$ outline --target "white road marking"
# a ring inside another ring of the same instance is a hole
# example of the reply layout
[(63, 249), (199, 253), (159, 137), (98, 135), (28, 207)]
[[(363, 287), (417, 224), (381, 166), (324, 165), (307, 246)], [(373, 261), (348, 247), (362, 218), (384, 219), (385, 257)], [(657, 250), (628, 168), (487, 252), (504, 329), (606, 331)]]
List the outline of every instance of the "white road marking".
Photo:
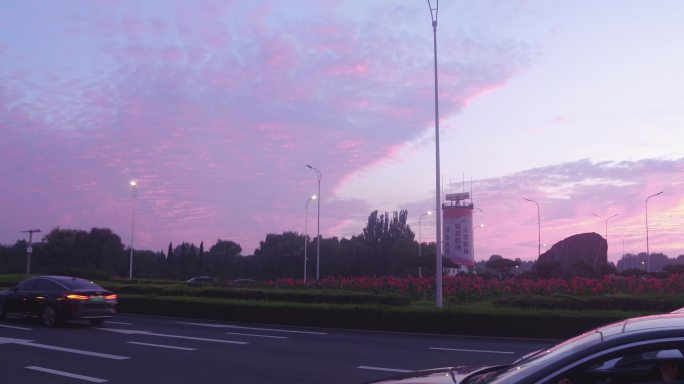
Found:
[(131, 341), (126, 342), (129, 344), (131, 344), (154, 347), (170, 349), (179, 350), (193, 351), (197, 349), (194, 348), (181, 347), (175, 346), (164, 345), (158, 344), (146, 343)]
[(466, 349), (445, 348), (435, 347), (430, 347), (427, 349), (434, 350), (452, 351), (463, 352), (473, 352), (484, 353), (503, 354), (515, 354), (515, 352), (503, 351), (482, 350)]
[(400, 369), (388, 368), (379, 367), (365, 366), (358, 366), (357, 368), (359, 369), (374, 370), (392, 372), (405, 373), (414, 372), (411, 370)]
[(26, 369), (48, 373), (61, 376), (77, 379), (90, 382), (97, 383), (103, 383), (108, 382), (108, 380), (77, 374), (61, 371), (35, 366), (27, 366)]
[(261, 328), (257, 327), (249, 327), (232, 325), (218, 324), (203, 323), (185, 322), (176, 322), (179, 324), (191, 325), (208, 327), (217, 328), (229, 328), (251, 330), (266, 331), (275, 332), (294, 333), (301, 334), (328, 335), (328, 333), (322, 332), (307, 331), (303, 331), (284, 329)]
[(106, 320), (106, 323), (109, 324), (126, 325), (133, 325), (133, 323), (125, 322), (121, 322)]
[(271, 338), (282, 339), (286, 339), (289, 337), (285, 336), (280, 336), (266, 335), (250, 334), (244, 333), (226, 332), (226, 334), (231, 335), (245, 336), (254, 337)]
[(0, 324), (0, 327), (12, 329), (22, 330), (26, 330), (30, 331), (34, 329), (30, 328), (16, 326), (4, 325)]
[(31, 340), (19, 339), (4, 338), (0, 338), (0, 344), (16, 344), (25, 346), (45, 349), (90, 356), (110, 359), (117, 360), (122, 360), (129, 359), (130, 357), (115, 355), (101, 353), (89, 351), (55, 346), (43, 344), (35, 343)]
[(156, 333), (147, 331), (131, 330), (122, 329), (102, 328), (98, 328), (96, 329), (112, 332), (125, 334), (130, 335), (141, 335), (162, 337), (182, 339), (200, 341), (214, 342), (232, 344), (239, 344), (241, 345), (248, 344), (248, 342), (243, 342), (230, 340), (216, 339), (194, 337), (177, 335)]

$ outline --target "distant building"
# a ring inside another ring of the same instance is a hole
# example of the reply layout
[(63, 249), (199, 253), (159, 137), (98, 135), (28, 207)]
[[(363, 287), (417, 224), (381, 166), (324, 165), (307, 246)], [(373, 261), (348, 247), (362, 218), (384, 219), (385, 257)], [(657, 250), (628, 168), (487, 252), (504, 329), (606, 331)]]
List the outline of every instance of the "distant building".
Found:
[[(444, 256), (460, 266), (460, 272), (468, 272), (473, 270), (475, 265), (474, 257), (473, 214), (474, 207), (469, 192), (447, 194), (442, 209), (444, 227), (443, 230), (443, 242)], [(470, 200), (469, 204), (466, 200)]]

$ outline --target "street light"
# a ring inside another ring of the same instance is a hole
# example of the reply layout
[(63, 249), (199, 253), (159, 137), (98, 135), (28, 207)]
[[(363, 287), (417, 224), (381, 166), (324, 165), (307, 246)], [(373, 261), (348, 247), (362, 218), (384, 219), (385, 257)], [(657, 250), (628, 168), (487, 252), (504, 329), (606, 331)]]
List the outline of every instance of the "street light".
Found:
[(608, 254), (608, 220), (619, 215), (619, 213), (616, 213), (612, 215), (607, 217), (603, 217), (595, 213), (593, 215), (605, 221), (605, 229), (606, 249), (606, 254)]
[(313, 195), (307, 199), (305, 205), (305, 230), (304, 257), (304, 275), (303, 279), (305, 283), (306, 282), (307, 276), (307, 262), (308, 234), (308, 210), (309, 204), (311, 200), (317, 200), (317, 195)]
[(648, 263), (647, 268), (647, 272), (650, 272), (650, 254), (649, 241), (648, 220), (648, 201), (653, 197), (655, 197), (662, 194), (665, 191), (661, 191), (657, 193), (649, 196), (648, 196), (645, 202), (645, 213), (646, 231), (647, 253), (647, 259)]
[[(420, 260), (421, 255), (421, 237), (422, 223), (422, 219), (424, 216), (428, 216), (432, 214), (432, 211), (428, 211), (419, 216), (419, 224), (418, 245), (418, 255)], [(421, 261), (419, 260), (419, 273), (419, 277), (422, 277), (422, 266), (420, 265)]]
[(137, 182), (133, 179), (130, 184), (132, 191), (132, 211), (131, 228), (130, 249), (129, 272), (129, 280), (132, 279), (133, 267), (133, 245), (134, 231), (135, 209), (135, 200), (137, 196)]
[(443, 307), (442, 290), (442, 248), (441, 207), (441, 187), (439, 130), (439, 113), (438, 82), (437, 59), (437, 32), (438, 0), (436, 0), (436, 6), (433, 8), (429, 0), (428, 4), (431, 15), (433, 30), (434, 62), (435, 92), (435, 156), (436, 160), (435, 177), (435, 187), (436, 238), (436, 269), (435, 273), (436, 287), (436, 305), (439, 309)]
[(527, 198), (523, 197), (524, 200), (534, 203), (537, 205), (538, 220), (538, 258), (540, 257), (541, 251), (541, 236), (540, 215), (540, 207), (538, 202), (534, 200)]
[(23, 233), (27, 233), (29, 234), (29, 238), (27, 248), (27, 273), (26, 271), (27, 276), (30, 275), (31, 260), (32, 248), (32, 237), (33, 233), (39, 233), (42, 231), (39, 229), (31, 229), (22, 231)]
[(419, 216), (419, 234), (418, 241), (419, 245), (418, 250), (419, 255), (417, 256), (421, 257), (421, 237), (422, 223), (422, 219), (424, 216), (428, 216), (432, 214), (432, 211), (428, 211)]
[(320, 193), (321, 175), (321, 171), (317, 168), (307, 164), (306, 166), (311, 169), (315, 171), (317, 175), (318, 184), (317, 197), (317, 245), (316, 266), (316, 280), (319, 280), (320, 274)]

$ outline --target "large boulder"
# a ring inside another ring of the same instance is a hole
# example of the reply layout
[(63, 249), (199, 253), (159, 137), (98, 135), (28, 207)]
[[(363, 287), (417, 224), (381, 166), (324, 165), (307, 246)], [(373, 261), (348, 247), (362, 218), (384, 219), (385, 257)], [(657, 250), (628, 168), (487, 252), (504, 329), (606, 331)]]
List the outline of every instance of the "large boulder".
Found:
[(574, 235), (567, 238), (555, 244), (547, 251), (539, 256), (535, 268), (538, 273), (546, 277), (596, 277), (601, 276), (608, 266), (607, 253), (607, 242), (601, 235), (592, 232)]

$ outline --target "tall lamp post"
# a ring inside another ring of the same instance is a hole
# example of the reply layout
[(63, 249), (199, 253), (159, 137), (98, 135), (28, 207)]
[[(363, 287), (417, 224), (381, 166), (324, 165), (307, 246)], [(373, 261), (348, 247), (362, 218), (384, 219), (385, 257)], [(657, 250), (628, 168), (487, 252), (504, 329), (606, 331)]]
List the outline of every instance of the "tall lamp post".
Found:
[(32, 237), (33, 233), (39, 233), (42, 231), (39, 229), (31, 229), (22, 231), (23, 233), (27, 233), (29, 234), (29, 238), (27, 248), (27, 270), (26, 275), (30, 275), (31, 260), (32, 250)]
[(317, 195), (312, 195), (306, 200), (305, 207), (305, 236), (304, 243), (304, 272), (303, 279), (305, 283), (307, 279), (307, 262), (308, 234), (308, 209), (310, 201), (317, 199)]
[(593, 215), (605, 221), (605, 229), (606, 249), (606, 253), (608, 253), (608, 222), (610, 219), (619, 215), (619, 213), (616, 213), (610, 216), (606, 217), (601, 216), (595, 213)]
[[(419, 224), (418, 245), (418, 256), (420, 260), (421, 254), (421, 241), (422, 223), (422, 219), (424, 216), (428, 216), (432, 214), (432, 211), (427, 211), (419, 216)], [(419, 277), (422, 277), (422, 268), (420, 264), (419, 265)], [(421, 262), (419, 259), (419, 263)]]
[(316, 280), (319, 280), (320, 274), (320, 193), (321, 175), (321, 171), (317, 168), (307, 164), (306, 166), (311, 169), (315, 171), (317, 175), (318, 184), (317, 195), (317, 244), (316, 265)]
[(129, 280), (132, 279), (133, 273), (133, 245), (134, 231), (135, 209), (135, 202), (137, 195), (137, 182), (133, 179), (130, 184), (132, 191), (132, 210), (131, 229), (130, 248), (129, 271)]
[(537, 205), (538, 220), (538, 258), (540, 257), (541, 251), (541, 235), (540, 214), (540, 207), (538, 202), (534, 200), (527, 198), (522, 197), (525, 200), (534, 203)]
[(664, 191), (660, 191), (660, 192), (654, 194), (647, 197), (645, 201), (645, 223), (646, 229), (647, 261), (647, 272), (650, 272), (650, 256), (649, 239), (648, 218), (648, 201), (652, 198), (662, 194)]
[(435, 273), (436, 279), (436, 307), (443, 308), (442, 289), (442, 254), (441, 201), (441, 185), (439, 131), (439, 110), (437, 56), (437, 28), (438, 6), (438, 0), (435, 0), (436, 4), (434, 8), (431, 4), (430, 0), (428, 0), (428, 4), (431, 15), (433, 31), (434, 61), (435, 92), (435, 156), (436, 160), (435, 177), (435, 193), (436, 197), (435, 201), (436, 225), (436, 269)]

